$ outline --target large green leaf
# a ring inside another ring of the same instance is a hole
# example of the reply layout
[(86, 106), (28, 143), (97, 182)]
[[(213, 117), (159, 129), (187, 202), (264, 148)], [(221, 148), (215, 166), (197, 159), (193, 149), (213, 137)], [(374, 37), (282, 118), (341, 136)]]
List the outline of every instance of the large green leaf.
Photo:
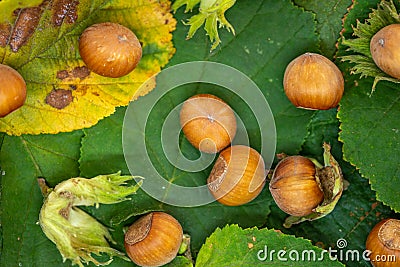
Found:
[(0, 266), (33, 266), (56, 266), (61, 264), (61, 257), (55, 247), (44, 235), (37, 223), (40, 208), (43, 202), (43, 197), (37, 183), (37, 177), (46, 177), (52, 186), (65, 179), (79, 175), (78, 164), (80, 142), (82, 135), (81, 130), (67, 134), (51, 135), (10, 137), (6, 136), (3, 141), (0, 153), (1, 167), (5, 174), (1, 176), (1, 206), (2, 250), (0, 261)]
[(311, 242), (302, 238), (296, 238), (293, 236), (286, 235), (274, 230), (252, 228), (250, 229), (242, 229), (236, 225), (230, 225), (222, 229), (218, 229), (210, 236), (202, 247), (196, 261), (196, 266), (218, 267), (219, 266), (254, 266), (258, 265), (281, 266), (321, 266), (321, 264), (327, 264), (332, 267), (337, 266), (344, 266), (336, 260), (331, 260), (328, 253), (325, 252), (320, 248), (311, 245)]
[[(298, 152), (307, 132), (307, 125), (314, 112), (297, 109), (289, 102), (283, 92), (282, 80), (284, 71), (288, 63), (297, 56), (307, 51), (318, 51), (318, 37), (315, 33), (315, 15), (305, 12), (288, 1), (254, 1), (244, 0), (236, 3), (227, 13), (236, 32), (235, 36), (226, 31), (221, 31), (220, 35), (222, 42), (219, 47), (210, 54), (208, 49), (209, 43), (201, 28), (191, 40), (185, 40), (187, 27), (178, 27), (174, 34), (174, 43), (177, 49), (177, 54), (170, 60), (170, 65), (195, 60), (206, 60), (224, 63), (241, 71), (251, 78), (261, 89), (273, 112), (277, 130), (277, 151), (285, 151), (290, 154)], [(178, 21), (186, 20), (191, 15), (181, 14), (177, 12)]]
[[(341, 126), (340, 139), (343, 143), (344, 158), (357, 167), (362, 175), (369, 179), (372, 189), (376, 191), (376, 195), (377, 199), (388, 205), (397, 212), (400, 211), (400, 203), (397, 189), (400, 185), (398, 178), (400, 171), (396, 156), (400, 151), (400, 138), (398, 134), (399, 118), (399, 110), (400, 106), (399, 101), (400, 96), (399, 91), (400, 86), (396, 83), (382, 82), (378, 84), (375, 91), (371, 92), (374, 82), (374, 78), (364, 78), (356, 80), (359, 76), (348, 76), (346, 84), (346, 91), (340, 105), (340, 111), (338, 115), (341, 122)], [(360, 19), (359, 24), (364, 22), (360, 18), (366, 18), (370, 9), (366, 9), (366, 3), (362, 4), (355, 4), (345, 22), (345, 25), (347, 29), (356, 24), (355, 17)], [(341, 44), (339, 53), (342, 55), (350, 55), (346, 52), (347, 46)], [(350, 32), (347, 32), (346, 38), (353, 42), (357, 42), (350, 39)], [(377, 0), (374, 6), (368, 2), (369, 7), (373, 6), (376, 10)], [(348, 64), (342, 64), (343, 68), (349, 68)], [(375, 18), (379, 21), (382, 19)]]
[[(184, 41), (185, 31), (184, 27), (177, 29), (174, 36), (177, 53), (171, 61), (171, 65), (189, 60), (209, 60), (222, 62), (237, 68), (255, 80), (271, 105), (278, 128), (278, 149), (294, 153), (299, 151), (307, 133), (308, 121), (314, 112), (295, 109), (284, 95), (281, 81), (286, 64), (294, 57), (308, 49), (315, 49), (316, 37), (314, 33), (313, 16), (292, 5), (289, 1), (277, 3), (273, 1), (252, 1), (251, 5), (245, 2), (239, 3), (231, 10), (239, 33), (235, 38), (223, 36), (230, 46), (222, 45), (221, 50), (209, 55), (207, 39), (199, 33), (189, 41)], [(263, 224), (269, 212), (268, 205), (272, 200), (266, 189), (258, 199), (243, 207), (225, 207), (217, 203), (197, 208), (178, 208), (159, 203), (140, 191), (130, 204), (117, 205), (116, 210), (105, 215), (101, 210), (94, 211), (101, 219), (109, 224), (117, 223), (126, 218), (156, 209), (169, 211), (182, 221), (185, 230), (192, 235), (193, 252), (197, 251), (204, 240), (217, 226), (222, 226), (227, 223), (239, 223), (244, 227)], [(145, 134), (147, 143), (151, 148), (149, 156), (154, 160), (156, 169), (167, 179), (181, 185), (194, 186), (204, 184), (211, 166), (200, 172), (188, 174), (176, 168), (165, 158), (160, 141), (161, 130), (166, 117), (175, 107), (193, 94), (204, 92), (216, 93), (230, 104), (244, 121), (247, 127), (254, 128), (254, 120), (248, 114), (249, 108), (241, 103), (241, 99), (232, 95), (229, 91), (223, 91), (208, 84), (194, 84), (184, 86), (164, 96), (152, 110), (145, 133), (137, 131), (138, 139)], [(116, 171), (121, 169), (127, 172), (127, 168), (122, 163), (121, 129), (124, 110), (119, 110), (116, 114), (106, 119), (91, 129), (85, 130), (86, 135), (83, 141), (81, 163), (81, 172), (86, 176), (91, 176), (110, 170)], [(181, 135), (180, 145), (184, 154), (191, 157), (199, 154)], [(256, 149), (260, 147), (259, 132), (250, 133), (251, 143)], [(293, 29), (287, 35), (281, 36), (279, 28)], [(273, 11), (275, 7), (287, 15), (284, 19)], [(188, 16), (178, 12), (178, 21)], [(261, 27), (271, 29), (265, 32), (257, 31)], [(247, 16), (238, 16), (242, 12), (246, 12)], [(138, 157), (138, 169), (142, 159)], [(292, 39), (300, 38), (300, 43)], [(271, 20), (264, 20), (267, 15)], [(268, 42), (261, 42), (268, 38)], [(210, 218), (203, 221), (203, 217)], [(266, 57), (261, 58), (260, 54)], [(287, 53), (283, 53), (284, 48)]]
[[(15, 135), (66, 132), (92, 126), (101, 119), (112, 114), (117, 106), (127, 105), (141, 84), (166, 64), (175, 51), (171, 41), (172, 37), (171, 31), (175, 29), (176, 22), (170, 12), (170, 2), (166, 0), (127, 1), (123, 0), (69, 1), (62, 0), (44, 1), (0, 1), (0, 39), (5, 40), (0, 46), (0, 63), (14, 67), (23, 77), (27, 84), (27, 100), (23, 106), (0, 120), (0, 131)], [(86, 67), (79, 54), (79, 37), (85, 28), (99, 22), (113, 22), (126, 26), (136, 34), (143, 48), (143, 55), (139, 64), (133, 72), (121, 78), (113, 78), (103, 77), (92, 72)], [(154, 86), (147, 88), (151, 90)]]
[[(323, 20), (326, 12), (314, 6), (312, 2), (295, 1), (311, 12), (306, 11), (289, 1), (257, 0), (240, 0), (226, 14), (236, 31), (236, 37), (225, 31), (220, 31), (222, 43), (213, 53), (209, 54), (210, 42), (201, 28), (191, 40), (185, 40), (188, 28), (181, 23), (191, 16), (179, 9), (175, 15), (178, 23), (173, 39), (177, 52), (170, 62), (170, 66), (187, 61), (199, 60), (216, 61), (230, 65), (242, 71), (257, 83), (271, 107), (276, 121), (278, 138), (277, 151), (292, 154), (300, 153), (320, 159), (323, 141), (330, 142), (334, 156), (341, 164), (345, 177), (350, 183), (334, 211), (326, 217), (316, 221), (308, 222), (285, 229), (282, 224), (286, 216), (273, 202), (267, 189), (253, 202), (243, 207), (225, 207), (217, 203), (195, 208), (178, 208), (160, 203), (142, 191), (138, 192), (131, 201), (114, 205), (102, 205), (97, 209), (85, 209), (102, 223), (112, 228), (112, 234), (117, 243), (116, 248), (123, 251), (123, 227), (133, 222), (140, 214), (153, 210), (163, 210), (174, 215), (182, 224), (184, 231), (192, 236), (192, 250), (195, 257), (206, 239), (218, 227), (222, 228), (227, 224), (238, 224), (243, 228), (258, 226), (278, 229), (285, 233), (311, 240), (314, 245), (336, 249), (336, 240), (343, 238), (347, 240), (349, 249), (364, 250), (366, 236), (375, 223), (383, 218), (395, 216), (388, 207), (377, 201), (366, 180), (361, 178), (356, 169), (342, 160), (342, 145), (338, 142), (339, 122), (336, 118), (336, 110), (312, 112), (294, 108), (284, 95), (282, 85), (283, 72), (287, 63), (296, 56), (306, 51), (318, 51), (319, 42), (325, 43), (327, 53), (335, 51), (333, 40), (326, 36), (326, 30), (337, 36), (338, 22), (344, 15), (343, 11), (344, 1), (325, 1), (326, 6), (334, 7), (339, 2), (341, 12), (332, 12), (332, 20)], [(54, 244), (46, 238), (37, 224), (39, 210), (43, 199), (35, 180), (43, 175), (52, 187), (63, 180), (77, 176), (87, 177), (119, 171), (129, 174), (122, 152), (122, 123), (126, 108), (117, 108), (115, 114), (100, 121), (95, 127), (67, 134), (12, 137), (0, 133), (0, 172), (4, 169), (5, 175), (1, 176), (0, 229), (0, 266), (70, 266), (69, 262), (64, 264)], [(148, 141), (157, 140), (162, 119), (156, 117), (165, 114), (178, 102), (196, 92), (217, 90), (204, 83), (197, 87), (192, 85), (183, 86), (187, 91), (166, 96), (152, 115), (156, 118), (151, 123), (155, 133), (146, 136)], [(376, 7), (377, 0), (359, 0), (345, 17), (350, 21), (366, 17), (370, 7)], [(181, 135), (182, 152), (189, 158), (195, 158), (199, 155)], [(349, 94), (345, 93), (341, 110), (349, 107), (358, 93), (350, 87)], [(164, 173), (173, 175), (179, 173), (163, 159), (159, 165)], [(126, 267), (133, 266), (131, 262), (115, 259), (110, 266)], [(192, 178), (185, 180), (178, 176), (175, 182), (187, 185), (200, 183)], [(349, 266), (369, 266), (367, 261), (342, 261)], [(252, 145), (259, 150), (259, 132), (252, 133)], [(170, 266), (191, 265), (188, 261), (179, 257)], [(208, 168), (194, 175), (204, 180), (208, 172)], [(347, 87), (359, 77), (346, 76)], [(344, 33), (351, 36), (351, 27), (346, 23)], [(228, 97), (227, 101), (234, 106), (241, 104)], [(308, 248), (310, 242), (301, 243), (298, 248)], [(162, 157), (157, 146), (153, 157)], [(340, 65), (343, 71), (348, 74), (348, 65)], [(7, 0), (14, 3), (15, 7), (24, 2)], [(246, 105), (240, 105), (239, 112), (247, 112), (241, 109)], [(348, 138), (358, 138), (349, 133)], [(249, 117), (250, 126), (255, 122)], [(343, 149), (346, 154), (346, 141)]]
[[(195, 254), (207, 236), (218, 226), (222, 227), (227, 223), (238, 223), (244, 227), (249, 227), (255, 225), (261, 226), (265, 221), (269, 212), (268, 203), (272, 201), (270, 196), (265, 192), (252, 202), (242, 207), (226, 207), (217, 203), (212, 203), (205, 206), (198, 207), (184, 208), (171, 206), (155, 200), (144, 191), (139, 190), (131, 200), (126, 202), (111, 206), (105, 206), (91, 211), (95, 216), (108, 225), (113, 226), (117, 226), (120, 224), (126, 224), (130, 222), (129, 218), (154, 210), (161, 210), (169, 212), (177, 218), (182, 224), (185, 231), (191, 235), (192, 239), (192, 249)], [(102, 121), (97, 125), (89, 129), (85, 130), (86, 134), (83, 140), (82, 153), (80, 160), (81, 169), (85, 176), (93, 176), (99, 173), (103, 173), (109, 170), (121, 170), (127, 173), (129, 172), (124, 160), (122, 146), (122, 123), (125, 112), (125, 108), (119, 108), (117, 113)], [(208, 174), (209, 168), (196, 174), (184, 175), (184, 173), (170, 166), (163, 159), (160, 171), (165, 177), (185, 186), (197, 186), (200, 184), (204, 184)], [(195, 151), (187, 141), (182, 138), (182, 147), (193, 154)], [(112, 149), (102, 150), (105, 148), (97, 144), (106, 144)], [(138, 166), (143, 159), (137, 159)], [(159, 107), (165, 109), (165, 103)], [(240, 216), (243, 214), (247, 214), (247, 216)], [(151, 179), (151, 176), (146, 178), (145, 179)], [(156, 157), (155, 153), (151, 156)], [(154, 132), (154, 127), (151, 128)], [(154, 149), (154, 143), (152, 145)]]

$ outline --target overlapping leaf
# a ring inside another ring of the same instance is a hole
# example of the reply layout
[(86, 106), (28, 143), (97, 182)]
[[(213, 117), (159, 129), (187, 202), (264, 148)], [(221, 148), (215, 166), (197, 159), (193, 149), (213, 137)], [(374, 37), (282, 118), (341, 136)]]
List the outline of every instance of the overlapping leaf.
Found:
[(196, 262), (196, 266), (202, 267), (203, 266), (211, 267), (224, 266), (255, 266), (259, 265), (280, 266), (320, 266), (324, 264), (331, 266), (345, 266), (336, 260), (331, 260), (328, 253), (320, 248), (311, 245), (310, 241), (283, 234), (273, 230), (252, 228), (250, 229), (242, 229), (236, 225), (230, 225), (222, 229), (218, 229), (210, 236), (202, 247), (198, 255)]
[[(244, 72), (256, 82), (269, 102), (276, 121), (278, 137), (278, 150), (291, 154), (303, 153), (314, 157), (322, 154), (321, 141), (331, 142), (335, 158), (341, 158), (341, 145), (337, 141), (338, 123), (335, 110), (316, 112), (294, 109), (284, 95), (282, 85), (283, 70), (290, 60), (306, 50), (317, 50), (318, 36), (314, 31), (320, 29), (315, 20), (318, 16), (295, 6), (289, 1), (250, 1), (239, 1), (229, 11), (229, 17), (236, 30), (237, 36), (221, 31), (221, 47), (209, 54), (209, 39), (201, 29), (191, 40), (184, 41), (188, 28), (181, 24), (173, 34), (178, 53), (171, 59), (171, 65), (191, 60), (211, 60), (228, 64)], [(5, 137), (1, 144), (0, 171), (5, 170), (5, 176), (1, 176), (2, 195), (1, 216), (2, 245), (0, 265), (70, 266), (61, 262), (61, 257), (56, 248), (43, 234), (36, 223), (42, 200), (36, 181), (37, 176), (44, 176), (53, 186), (62, 180), (75, 176), (91, 177), (95, 175), (119, 171), (128, 174), (122, 151), (121, 132), (125, 108), (121, 107), (114, 114), (90, 129), (85, 129), (81, 147), (82, 131), (52, 136), (45, 135), (37, 136)], [(110, 226), (119, 250), (123, 250), (123, 227), (136, 219), (131, 217), (152, 210), (163, 210), (172, 214), (181, 222), (185, 232), (192, 236), (192, 251), (195, 256), (207, 237), (214, 232), (216, 226), (222, 227), (227, 224), (237, 223), (243, 227), (264, 226), (273, 227), (311, 240), (324, 248), (335, 247), (336, 239), (345, 238), (349, 243), (348, 248), (362, 251), (367, 233), (379, 219), (393, 215), (389, 209), (376, 201), (367, 181), (362, 179), (353, 168), (344, 164), (345, 178), (350, 181), (350, 188), (345, 191), (334, 212), (325, 218), (314, 222), (307, 222), (289, 230), (283, 229), (282, 224), (286, 215), (276, 207), (266, 189), (256, 201), (243, 207), (224, 207), (216, 203), (196, 208), (185, 208), (173, 207), (160, 203), (141, 191), (130, 202), (86, 210), (105, 225)], [(186, 96), (172, 94), (165, 97), (164, 102), (153, 115), (152, 126), (162, 125), (162, 118), (157, 116), (164, 113)], [(179, 173), (165, 161), (158, 165), (167, 178), (173, 178), (177, 183), (198, 185), (193, 179), (182, 179), (189, 176), (174, 176)], [(214, 89), (210, 86), (187, 85), (187, 97), (195, 93)], [(182, 150), (185, 155), (193, 158), (197, 155), (187, 142), (181, 137)], [(358, 1), (364, 15), (377, 3), (375, 1)], [(115, 259), (111, 266), (132, 266), (131, 262)], [(190, 16), (179, 10), (176, 15), (178, 21), (184, 21)], [(348, 266), (368, 266), (368, 262), (347, 261)], [(297, 241), (292, 244), (299, 245), (299, 249), (308, 248), (310, 243)], [(251, 133), (255, 149), (260, 145), (256, 133)], [(4, 1), (0, 3), (14, 3), (13, 10), (26, 1)], [(359, 15), (353, 10), (346, 16), (354, 21)], [(249, 242), (254, 244), (252, 237), (244, 245), (243, 253), (249, 251)], [(202, 179), (207, 176), (207, 169), (194, 176)], [(349, 96), (346, 109), (343, 104), (341, 110), (347, 110), (354, 98)], [(180, 266), (181, 258), (177, 258), (171, 266)], [(157, 147), (152, 157), (160, 157), (159, 151)], [(157, 136), (148, 137), (151, 146)], [(231, 104), (237, 107), (233, 98), (228, 98)], [(191, 263), (184, 259), (182, 265)], [(352, 29), (346, 26), (347, 34)], [(76, 164), (79, 157), (80, 169)], [(255, 239), (260, 242), (264, 237)], [(253, 231), (249, 229), (238, 232)]]
[[(0, 131), (15, 135), (65, 132), (94, 125), (101, 119), (113, 113), (116, 107), (126, 105), (132, 98), (141, 84), (166, 64), (175, 51), (171, 41), (176, 22), (170, 12), (170, 2), (166, 0), (160, 1), (149, 0), (143, 1), (105, 0), (87, 1), (46, 0), (42, 1), (0, 1), (0, 9), (3, 15), (0, 19), (0, 62), (11, 66), (21, 73), (27, 84), (27, 100), (23, 107), (0, 120)], [(78, 39), (84, 29), (92, 24), (107, 21), (119, 23), (135, 32), (143, 47), (143, 56), (137, 68), (129, 75), (116, 79), (102, 77), (88, 70), (81, 59), (78, 50)], [(64, 100), (63, 106), (56, 104)]]
[[(339, 138), (343, 143), (344, 158), (357, 167), (362, 175), (369, 179), (372, 189), (376, 191), (377, 199), (388, 205), (397, 212), (400, 211), (400, 202), (398, 198), (398, 189), (400, 185), (398, 177), (400, 171), (396, 156), (400, 153), (400, 140), (398, 126), (400, 124), (399, 117), (400, 104), (399, 84), (395, 83), (383, 82), (379, 83), (375, 91), (371, 94), (371, 89), (374, 84), (374, 77), (366, 78), (361, 78), (357, 75), (347, 75), (346, 91), (340, 105), (340, 110), (338, 114), (341, 124), (340, 126), (341, 130)], [(356, 42), (351, 39), (351, 25), (355, 25), (358, 18), (362, 24), (362, 18), (367, 18), (373, 7), (375, 10), (379, 1), (371, 1), (371, 3), (355, 3), (347, 18), (344, 25), (346, 30), (345, 35), (349, 41)], [(348, 59), (350, 52), (354, 57), (354, 51), (346, 52), (347, 46), (341, 45), (339, 51), (340, 55), (346, 55)], [(347, 69), (346, 73), (350, 73), (350, 68), (355, 65), (342, 64), (342, 69)]]

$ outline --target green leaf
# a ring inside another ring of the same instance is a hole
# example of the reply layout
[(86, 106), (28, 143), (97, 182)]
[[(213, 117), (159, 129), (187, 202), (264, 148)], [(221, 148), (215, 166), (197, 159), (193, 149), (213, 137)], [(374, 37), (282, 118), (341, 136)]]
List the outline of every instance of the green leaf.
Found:
[(398, 115), (400, 108), (400, 94), (396, 86), (387, 84), (381, 84), (371, 98), (369, 88), (372, 83), (371, 79), (359, 80), (358, 85), (348, 86), (346, 95), (342, 100), (339, 115), (341, 126), (340, 140), (344, 143), (343, 149), (345, 158), (357, 167), (362, 175), (370, 180), (371, 188), (377, 192), (377, 199), (388, 205), (397, 212), (400, 211), (400, 203), (397, 189), (400, 185), (400, 181), (397, 179), (400, 169), (395, 159), (394, 161), (392, 156), (400, 153), (400, 145), (399, 128), (400, 120)]
[[(174, 43), (177, 49), (177, 54), (170, 60), (170, 66), (187, 61), (204, 60), (220, 62), (233, 67), (241, 71), (251, 78), (261, 89), (271, 108), (274, 115), (277, 132), (277, 152), (285, 152), (289, 154), (298, 153), (307, 131), (308, 122), (315, 112), (295, 108), (284, 95), (282, 82), (284, 71), (288, 63), (297, 56), (307, 51), (317, 51), (318, 37), (315, 33), (315, 16), (295, 6), (289, 1), (257, 1), (250, 4), (245, 1), (238, 1), (229, 11), (232, 18), (231, 22), (235, 27), (237, 35), (233, 37), (230, 33), (221, 32), (221, 38), (225, 41), (211, 55), (207, 48), (208, 40), (200, 34), (196, 35), (190, 40), (185, 40), (186, 30), (182, 27), (178, 27), (174, 34)], [(177, 16), (178, 21), (185, 19), (188, 15), (180, 13), (178, 9)]]
[(361, 258), (362, 254), (365, 250), (365, 244), (366, 236), (375, 224), (384, 218), (397, 217), (389, 208), (375, 199), (375, 192), (371, 190), (367, 180), (362, 178), (355, 168), (347, 162), (343, 160), (342, 143), (338, 141), (339, 125), (339, 121), (336, 117), (336, 110), (332, 109), (327, 111), (318, 111), (310, 122), (309, 134), (302, 148), (301, 154), (316, 158), (322, 163), (322, 147), (319, 145), (324, 141), (330, 143), (332, 148), (332, 153), (339, 162), (345, 179), (349, 181), (350, 185), (343, 193), (333, 212), (322, 219), (312, 222), (305, 222), (290, 229), (283, 228), (282, 224), (287, 216), (274, 203), (271, 207), (271, 214), (268, 218), (266, 225), (271, 228), (279, 229), (285, 233), (303, 237), (312, 240), (314, 244), (325, 249), (338, 249), (337, 244), (339, 240), (343, 239), (347, 241), (347, 246), (341, 250), (344, 252), (356, 250), (359, 256), (358, 260), (352, 257), (339, 259), (348, 266), (360, 267), (361, 266), (367, 267), (371, 264)]
[(59, 266), (63, 260), (56, 248), (45, 236), (37, 223), (39, 216), (39, 211), (43, 202), (43, 198), (36, 179), (43, 177), (47, 179), (50, 185), (54, 185), (63, 180), (79, 174), (78, 163), (80, 142), (82, 135), (81, 130), (66, 134), (33, 136), (25, 135), (17, 137), (5, 136), (2, 143), (0, 154), (1, 167), (5, 174), (1, 176), (1, 213), (2, 243), (2, 252), (0, 258), (0, 266), (36, 265), (41, 266)]
[(342, 44), (348, 47), (347, 51), (349, 51), (347, 54), (341, 57), (343, 61), (348, 61), (354, 64), (351, 71), (355, 74), (359, 74), (361, 78), (366, 77), (374, 77), (374, 82), (372, 86), (372, 91), (374, 91), (377, 83), (380, 81), (384, 80), (396, 83), (399, 83), (400, 81), (390, 76), (384, 72), (375, 64), (370, 51), (370, 41), (374, 34), (384, 27), (391, 24), (400, 23), (400, 17), (392, 0), (389, 1), (383, 0), (378, 5), (378, 7), (371, 12), (368, 19), (363, 23), (357, 20), (357, 26), (352, 28), (356, 38), (352, 39), (343, 38)]
[(343, 16), (347, 13), (347, 8), (351, 5), (353, 1), (349, 0), (330, 1), (306, 0), (294, 0), (295, 4), (300, 6), (307, 10), (315, 13), (317, 22), (317, 30), (319, 34), (320, 41), (320, 49), (322, 53), (326, 56), (330, 58), (335, 54), (337, 49), (335, 46), (340, 36), (340, 33), (342, 29), (342, 20)]
[[(314, 112), (294, 108), (284, 95), (281, 81), (286, 64), (298, 54), (315, 45), (314, 24), (311, 15), (292, 5), (289, 1), (279, 2), (271, 1), (267, 3), (255, 0), (252, 5), (238, 2), (230, 11), (240, 23), (236, 23), (241, 33), (234, 39), (229, 40), (229, 46), (223, 46), (220, 51), (210, 56), (207, 48), (208, 42), (198, 35), (188, 41), (184, 41), (185, 31), (181, 26), (174, 34), (174, 41), (177, 51), (170, 65), (189, 60), (210, 60), (228, 64), (242, 71), (256, 81), (271, 105), (278, 128), (278, 150), (290, 153), (299, 151), (307, 133), (308, 121)], [(121, 203), (112, 208), (104, 207), (91, 211), (95, 216), (108, 225), (116, 225), (133, 216), (142, 214), (152, 210), (163, 210), (169, 212), (182, 222), (184, 228), (192, 237), (192, 249), (195, 254), (207, 236), (218, 226), (222, 227), (227, 223), (239, 223), (242, 227), (261, 226), (269, 213), (268, 204), (273, 200), (267, 190), (254, 201), (242, 207), (225, 207), (217, 203), (195, 208), (181, 208), (169, 206), (154, 200), (144, 192), (139, 190), (132, 203)], [(163, 97), (152, 111), (145, 133), (146, 141), (152, 149), (149, 155), (156, 163), (155, 167), (167, 179), (181, 185), (194, 186), (204, 184), (211, 166), (202, 171), (188, 175), (183, 171), (173, 167), (163, 155), (163, 149), (160, 142), (160, 133), (165, 119), (172, 109), (194, 94), (204, 92), (217, 93), (227, 101), (254, 132), (250, 132), (251, 144), (256, 148), (260, 147), (259, 131), (252, 116), (247, 116), (250, 112), (249, 107), (233, 94), (206, 84), (194, 84), (183, 86)], [(118, 109), (114, 115), (103, 120), (97, 125), (85, 131), (86, 135), (82, 142), (82, 155), (80, 159), (80, 168), (83, 175), (88, 177), (109, 171), (121, 170), (127, 174), (128, 170), (124, 163), (121, 131), (125, 109)], [(182, 152), (190, 158), (197, 157), (198, 153), (181, 135), (180, 142)], [(269, 43), (259, 42), (267, 35), (257, 30), (261, 27), (268, 28)], [(283, 18), (271, 10), (272, 7), (287, 13), (287, 17)], [(178, 20), (183, 19), (186, 15), (178, 11), (177, 16)], [(292, 31), (287, 34), (282, 35), (280, 28)], [(301, 43), (294, 41), (291, 34), (300, 39)], [(249, 16), (239, 16), (244, 9)], [(271, 17), (269, 21), (264, 20), (265, 15)], [(137, 159), (139, 169), (142, 159)], [(139, 139), (144, 133), (138, 133)], [(204, 217), (211, 219), (200, 220)], [(247, 52), (246, 47), (252, 52)], [(285, 48), (286, 53), (281, 52)]]
[(321, 264), (327, 264), (330, 266), (345, 266), (337, 261), (331, 260), (328, 253), (320, 248), (313, 246), (309, 240), (283, 234), (278, 231), (274, 230), (252, 228), (248, 229), (243, 229), (236, 225), (230, 225), (222, 229), (218, 229), (210, 236), (202, 247), (198, 255), (196, 262), (196, 266), (254, 266), (263, 264), (273, 266), (321, 266)]
[[(0, 9), (5, 17), (0, 17), (0, 63), (11, 66), (21, 74), (27, 83), (27, 98), (23, 107), (5, 117), (0, 119), (0, 131), (15, 135), (66, 132), (91, 126), (115, 111), (115, 107), (127, 105), (131, 99), (147, 92), (136, 92), (140, 85), (151, 76), (159, 71), (166, 64), (175, 51), (171, 41), (176, 22), (170, 11), (170, 2), (166, 0), (159, 1), (151, 0), (147, 1), (103, 0), (90, 1), (86, 0), (76, 1), (54, 0), (52, 1), (16, 1), (1, 1)], [(86, 67), (79, 54), (79, 37), (84, 30), (93, 24), (107, 21), (121, 24), (129, 28), (138, 36), (143, 48), (143, 56), (137, 68), (129, 74), (120, 78), (111, 78), (103, 77), (92, 72)], [(154, 84), (146, 90), (154, 88)]]
[(222, 28), (226, 27), (227, 31), (231, 32), (235, 35), (235, 31), (233, 27), (227, 20), (225, 17), (225, 12), (229, 9), (235, 4), (236, 0), (204, 0), (198, 1), (189, 0), (187, 1), (175, 1), (172, 7), (175, 13), (181, 6), (186, 5), (185, 13), (190, 10), (200, 1), (199, 14), (193, 15), (185, 24), (190, 26), (187, 36), (187, 39), (191, 39), (198, 29), (204, 24), (204, 28), (212, 43), (211, 51), (215, 49), (221, 42), (218, 31), (218, 28)]
[[(157, 210), (165, 211), (171, 214), (181, 222), (185, 231), (191, 235), (192, 252), (196, 253), (207, 236), (218, 226), (223, 226), (227, 223), (238, 223), (244, 227), (263, 224), (269, 212), (268, 203), (272, 201), (271, 197), (267, 195), (267, 190), (251, 203), (240, 207), (227, 207), (215, 202), (204, 206), (187, 208), (170, 206), (156, 200), (140, 189), (132, 200), (108, 207), (100, 206), (99, 209), (91, 210), (92, 214), (106, 224), (114, 227), (119, 224), (129, 222), (131, 217)], [(80, 159), (81, 169), (85, 176), (92, 176), (101, 173), (105, 170), (120, 168), (124, 172), (129, 173), (124, 160), (121, 140), (122, 124), (125, 113), (125, 108), (119, 108), (116, 113), (90, 129), (85, 130), (86, 134), (82, 142), (82, 155)], [(167, 179), (173, 179), (175, 183), (187, 186), (196, 186), (204, 184), (211, 166), (205, 170), (198, 173), (191, 173), (190, 176), (169, 164), (157, 154), (151, 154), (153, 158), (157, 160), (161, 158), (159, 170)], [(185, 139), (181, 138), (183, 152), (189, 155), (197, 154), (196, 150)], [(167, 103), (172, 100), (168, 98), (160, 104), (158, 112), (170, 112)], [(108, 143), (112, 149), (104, 152), (103, 147), (94, 144)], [(153, 115), (161, 121), (154, 122), (158, 124), (164, 119), (159, 113)], [(155, 128), (153, 123), (150, 131), (160, 131), (161, 127)], [(157, 151), (161, 151), (155, 145), (154, 138), (151, 146)], [(144, 181), (152, 177), (144, 177)], [(244, 213), (249, 216), (239, 216)], [(202, 217), (209, 218), (203, 221)]]
[[(341, 124), (340, 139), (343, 143), (344, 158), (359, 169), (361, 175), (369, 179), (372, 189), (376, 191), (376, 198), (396, 211), (400, 211), (400, 205), (395, 188), (398, 184), (398, 175), (399, 169), (392, 156), (399, 152), (400, 142), (397, 132), (399, 121), (396, 116), (399, 105), (399, 92), (398, 87), (395, 83), (381, 82), (371, 96), (370, 88), (374, 88), (381, 74), (376, 73), (377, 77), (366, 78), (359, 80), (349, 76), (346, 82), (346, 92), (340, 104), (340, 110), (338, 114)], [(388, 1), (382, 1), (380, 6), (369, 15), (369, 24), (358, 23), (358, 29), (354, 29), (363, 37), (358, 38), (360, 44), (351, 46), (366, 57), (369, 52), (366, 42), (368, 38), (384, 24), (393, 19), (393, 14), (387, 13), (395, 7), (389, 5)], [(365, 5), (355, 4), (345, 22), (348, 27), (356, 22), (356, 17), (368, 16), (365, 10)], [(343, 55), (347, 55), (346, 51), (347, 47), (341, 45), (339, 53)], [(342, 68), (348, 68), (348, 64), (342, 64)], [(356, 38), (347, 42), (355, 42)], [(369, 59), (365, 62), (369, 64)]]

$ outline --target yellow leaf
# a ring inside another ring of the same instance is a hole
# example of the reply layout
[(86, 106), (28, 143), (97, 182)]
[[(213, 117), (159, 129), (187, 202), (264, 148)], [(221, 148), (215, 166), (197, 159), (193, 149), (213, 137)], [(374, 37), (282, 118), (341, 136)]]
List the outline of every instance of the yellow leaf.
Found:
[[(127, 105), (132, 99), (145, 94), (154, 88), (155, 83), (138, 93), (141, 84), (158, 72), (166, 65), (175, 51), (172, 42), (172, 32), (176, 26), (176, 21), (170, 12), (170, 1), (166, 0), (93, 0), (59, 0), (51, 1), (45, 0), (33, 6), (32, 1), (18, 1), (2, 0), (0, 4), (0, 63), (13, 67), (23, 76), (27, 84), (27, 100), (23, 107), (0, 120), (0, 131), (13, 135), (50, 133), (54, 134), (89, 127), (95, 124), (101, 119), (112, 114), (117, 106)], [(100, 76), (90, 71), (81, 60), (78, 49), (79, 35), (90, 25), (107, 21), (118, 23), (129, 28), (136, 34), (142, 45), (143, 55), (138, 67), (132, 73), (120, 78), (109, 78)], [(25, 9), (30, 17), (30, 23), (21, 24), (17, 18)], [(15, 33), (16, 29), (22, 29), (22, 36)]]

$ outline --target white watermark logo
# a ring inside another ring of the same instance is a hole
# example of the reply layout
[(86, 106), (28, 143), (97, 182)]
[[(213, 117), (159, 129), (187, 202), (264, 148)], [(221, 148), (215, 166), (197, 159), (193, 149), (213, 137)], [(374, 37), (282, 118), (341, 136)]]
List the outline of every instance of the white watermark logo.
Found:
[(303, 250), (293, 249), (283, 249), (277, 250), (268, 248), (267, 244), (264, 248), (257, 251), (257, 256), (258, 260), (263, 261), (293, 261), (316, 262), (323, 261), (326, 259), (333, 261), (346, 261), (344, 262), (354, 261), (358, 262), (364, 260), (362, 261), (381, 262), (396, 262), (396, 255), (374, 255), (372, 258), (372, 251), (368, 250), (361, 251), (354, 249), (346, 249), (348, 244), (346, 239), (341, 238), (337, 240), (335, 249), (330, 247), (321, 251), (317, 251), (312, 249)]

